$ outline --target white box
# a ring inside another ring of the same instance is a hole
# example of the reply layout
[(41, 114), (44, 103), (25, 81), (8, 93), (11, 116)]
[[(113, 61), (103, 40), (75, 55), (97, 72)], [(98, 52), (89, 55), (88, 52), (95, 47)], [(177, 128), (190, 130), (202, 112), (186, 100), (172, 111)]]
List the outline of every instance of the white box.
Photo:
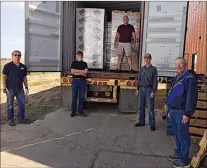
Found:
[(105, 11), (104, 9), (84, 8), (77, 8), (76, 11), (76, 51), (82, 51), (84, 55), (84, 61), (86, 61), (90, 69), (102, 69), (103, 67), (103, 51), (104, 43), (103, 45), (104, 37), (104, 21)]

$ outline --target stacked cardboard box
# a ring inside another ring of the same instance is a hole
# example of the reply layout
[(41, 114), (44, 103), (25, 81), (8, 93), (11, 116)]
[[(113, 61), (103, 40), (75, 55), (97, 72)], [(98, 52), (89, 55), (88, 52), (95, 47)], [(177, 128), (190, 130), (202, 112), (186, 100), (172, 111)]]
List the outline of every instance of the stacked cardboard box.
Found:
[(95, 69), (102, 69), (103, 67), (103, 51), (104, 43), (103, 45), (104, 37), (104, 21), (105, 11), (104, 9), (86, 8), (77, 8), (76, 11), (76, 51), (82, 51), (84, 55), (84, 59), (88, 64), (88, 68)]
[[(121, 11), (112, 11), (112, 21), (111, 40), (111, 57), (107, 59), (110, 59), (110, 69), (113, 70), (117, 68), (118, 59), (117, 54), (117, 49), (114, 48), (114, 41), (118, 26), (122, 24), (123, 24), (123, 16), (127, 15), (129, 18), (129, 24), (133, 25), (135, 29), (136, 35), (136, 46), (133, 50), (132, 55), (132, 68), (136, 71), (138, 71), (139, 50), (139, 43), (140, 25), (140, 14), (139, 12), (135, 12), (127, 11), (129, 12)], [(123, 70), (127, 70), (129, 69), (126, 58), (123, 54), (123, 59), (121, 69)]]
[(104, 55), (105, 59), (106, 70), (110, 69), (110, 65), (111, 51), (111, 22), (105, 22), (105, 33), (104, 38), (105, 46), (104, 53), (105, 51)]

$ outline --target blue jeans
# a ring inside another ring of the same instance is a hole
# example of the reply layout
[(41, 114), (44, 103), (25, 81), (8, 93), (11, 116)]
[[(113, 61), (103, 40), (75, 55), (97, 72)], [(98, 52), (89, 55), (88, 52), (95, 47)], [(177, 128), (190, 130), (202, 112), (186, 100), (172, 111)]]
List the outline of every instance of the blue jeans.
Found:
[(189, 122), (185, 124), (182, 123), (183, 114), (183, 110), (177, 110), (171, 109), (171, 114), (170, 112), (172, 124), (172, 131), (175, 136), (177, 150), (176, 148), (175, 153), (177, 157), (178, 157), (180, 162), (185, 164), (188, 163), (189, 163), (188, 157), (190, 148), (190, 139), (189, 126)]
[(11, 89), (8, 89), (9, 93), (7, 93), (7, 112), (8, 120), (13, 120), (14, 118), (14, 109), (13, 104), (15, 96), (16, 97), (18, 105), (18, 121), (22, 121), (25, 117), (25, 94), (23, 89), (22, 89), (19, 91), (15, 91)]
[(149, 114), (149, 122), (150, 126), (155, 126), (155, 121), (154, 104), (154, 98), (151, 98), (150, 95), (152, 91), (152, 89), (150, 88), (139, 87), (139, 123), (145, 125), (145, 102), (148, 108)]
[[(85, 95), (86, 85), (86, 79), (73, 79), (72, 82), (72, 113), (76, 113), (76, 109), (79, 113), (83, 113), (83, 108)], [(79, 97), (78, 106), (78, 111), (77, 108), (77, 100)]]
[(171, 120), (171, 114), (172, 110), (168, 107), (167, 108), (167, 115), (166, 119), (167, 125), (167, 133), (168, 135), (172, 135), (172, 120), (171, 122), (172, 118)]

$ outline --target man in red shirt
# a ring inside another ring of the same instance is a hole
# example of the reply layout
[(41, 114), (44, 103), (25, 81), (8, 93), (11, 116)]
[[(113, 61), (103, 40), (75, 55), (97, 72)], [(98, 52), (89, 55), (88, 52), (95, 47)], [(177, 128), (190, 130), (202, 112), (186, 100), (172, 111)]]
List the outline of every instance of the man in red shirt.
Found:
[(129, 66), (130, 72), (133, 73), (132, 64), (132, 57), (131, 59), (132, 53), (132, 44), (135, 49), (136, 38), (135, 31), (134, 27), (130, 24), (129, 23), (128, 24), (129, 20), (128, 16), (124, 16), (123, 19), (123, 24), (118, 27), (117, 32), (115, 37), (114, 48), (117, 48), (118, 62), (117, 72), (120, 72), (122, 57), (124, 51), (127, 58), (127, 61)]

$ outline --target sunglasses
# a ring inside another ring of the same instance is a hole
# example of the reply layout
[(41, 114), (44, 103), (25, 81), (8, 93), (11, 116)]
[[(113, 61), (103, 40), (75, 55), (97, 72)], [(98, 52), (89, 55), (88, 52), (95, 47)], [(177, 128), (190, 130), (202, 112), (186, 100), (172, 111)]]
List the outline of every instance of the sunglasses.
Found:
[(20, 54), (14, 54), (14, 56), (22, 57), (21, 56)]

